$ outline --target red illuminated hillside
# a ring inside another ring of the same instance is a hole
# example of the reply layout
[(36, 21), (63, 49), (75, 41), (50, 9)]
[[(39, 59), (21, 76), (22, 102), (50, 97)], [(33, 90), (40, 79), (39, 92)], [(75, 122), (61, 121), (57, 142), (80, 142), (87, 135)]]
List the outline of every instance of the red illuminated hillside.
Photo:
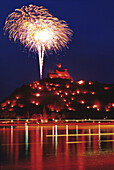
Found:
[(48, 77), (39, 81), (33, 82), (28, 85), (24, 85), (20, 88), (15, 90), (11, 95), (0, 104), (0, 118), (16, 118), (17, 116), (23, 118), (29, 118), (45, 119), (49, 119), (76, 118), (114, 118), (114, 85), (107, 85), (99, 83), (94, 81), (92, 82), (90, 81), (86, 82), (82, 80), (75, 82), (73, 81), (67, 71), (67, 69), (61, 70), (61, 65), (59, 65), (57, 70), (53, 73), (48, 74)]

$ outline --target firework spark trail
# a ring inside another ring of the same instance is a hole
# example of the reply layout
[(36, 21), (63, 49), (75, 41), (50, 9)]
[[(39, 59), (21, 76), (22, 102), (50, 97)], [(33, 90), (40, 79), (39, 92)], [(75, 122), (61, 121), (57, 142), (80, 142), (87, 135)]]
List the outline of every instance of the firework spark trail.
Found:
[(13, 39), (15, 41), (14, 42), (19, 40), (24, 46), (29, 48), (29, 50), (33, 50), (37, 52), (38, 54), (39, 60), (40, 74), (40, 78), (42, 78), (42, 72), (43, 66), (44, 54), (47, 50), (51, 50), (55, 52), (58, 50), (62, 50), (63, 47), (67, 47), (67, 43), (71, 40), (72, 32), (69, 28), (65, 21), (64, 21), (52, 16), (48, 11), (48, 10), (43, 7), (39, 7), (35, 5), (29, 5), (28, 7), (24, 6), (20, 9), (15, 9), (15, 12), (12, 13), (7, 17), (4, 28), (5, 32), (9, 31), (9, 40)]

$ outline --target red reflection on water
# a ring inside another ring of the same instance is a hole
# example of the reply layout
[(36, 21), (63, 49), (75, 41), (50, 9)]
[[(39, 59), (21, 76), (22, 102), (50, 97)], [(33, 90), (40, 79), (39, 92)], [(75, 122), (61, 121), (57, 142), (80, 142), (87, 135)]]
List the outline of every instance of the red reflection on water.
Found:
[(84, 168), (84, 161), (82, 151), (83, 147), (81, 143), (78, 143), (77, 146), (77, 165), (78, 165), (77, 169), (79, 170), (83, 170)]
[(113, 156), (114, 152), (114, 130), (112, 125), (108, 127), (100, 125), (91, 126), (85, 125), (86, 126), (78, 125), (72, 125), (74, 126), (69, 125), (57, 125), (29, 127), (27, 126), (23, 127), (7, 128), (0, 128), (0, 143), (2, 147), (1, 151), (1, 155), (3, 155), (1, 163), (2, 167), (1, 169), (8, 169), (9, 165), (13, 169), (24, 169), (22, 168), (35, 170), (46, 169), (63, 169), (67, 170), (72, 169), (84, 170), (89, 169), (93, 169), (93, 167), (97, 170), (98, 167), (103, 169), (110, 164), (114, 166), (114, 160)]
[[(83, 170), (84, 168), (84, 163), (83, 154), (85, 151), (85, 142), (84, 138), (86, 137), (83, 136), (79, 139), (81, 140), (79, 141), (83, 143), (79, 143), (77, 145), (77, 162), (78, 166), (77, 169), (79, 170)], [(84, 134), (84, 128), (81, 133)], [(77, 141), (78, 141), (78, 140), (77, 139)]]
[(19, 140), (18, 135), (19, 137), (18, 131), (17, 129), (15, 136), (16, 136), (16, 141), (15, 152), (15, 156), (16, 162), (17, 164), (18, 160), (19, 148), (18, 142)]
[(42, 127), (40, 128), (36, 128), (36, 131), (34, 128), (34, 130), (31, 134), (30, 132), (31, 137), (30, 135), (31, 141), (31, 146), (30, 150), (31, 160), (30, 164), (31, 162), (31, 170), (36, 170), (34, 169), (38, 170), (36, 169), (42, 169), (42, 141), (43, 143), (42, 138)]
[[(94, 135), (96, 136), (93, 136), (93, 152), (95, 153), (97, 151), (98, 145), (98, 136)], [(94, 134), (97, 133), (97, 129), (93, 129), (93, 132)]]
[(69, 151), (68, 138), (69, 131), (68, 130), (68, 125), (66, 125), (66, 139), (65, 152), (65, 161), (66, 169), (68, 169), (69, 163)]

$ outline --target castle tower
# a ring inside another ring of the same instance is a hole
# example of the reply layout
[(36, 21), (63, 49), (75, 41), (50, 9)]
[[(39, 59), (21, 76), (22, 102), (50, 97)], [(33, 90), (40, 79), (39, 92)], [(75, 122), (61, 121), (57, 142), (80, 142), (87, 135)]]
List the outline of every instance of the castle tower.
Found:
[(66, 68), (63, 70), (61, 68), (61, 63), (60, 63), (56, 66), (58, 66), (58, 70), (57, 68), (56, 71), (54, 73), (50, 73), (49, 72), (48, 77), (51, 79), (55, 78), (53, 79), (57, 78), (66, 79), (71, 79), (71, 78)]

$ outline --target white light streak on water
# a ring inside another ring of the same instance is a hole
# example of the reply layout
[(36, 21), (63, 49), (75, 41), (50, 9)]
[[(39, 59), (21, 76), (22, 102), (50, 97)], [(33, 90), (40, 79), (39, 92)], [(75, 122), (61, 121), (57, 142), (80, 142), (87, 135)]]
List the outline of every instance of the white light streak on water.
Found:
[(41, 125), (41, 149), (43, 145), (43, 127)]
[(66, 144), (68, 141), (68, 125), (66, 125)]
[(28, 125), (26, 125), (25, 128), (25, 136), (26, 148), (26, 156), (28, 153)]
[(101, 135), (100, 124), (99, 125), (99, 130), (98, 128), (99, 138), (99, 149), (101, 149)]
[(54, 126), (52, 126), (52, 136), (53, 134), (52, 138), (52, 142), (54, 145)]
[(55, 125), (55, 150), (57, 156), (57, 125)]

